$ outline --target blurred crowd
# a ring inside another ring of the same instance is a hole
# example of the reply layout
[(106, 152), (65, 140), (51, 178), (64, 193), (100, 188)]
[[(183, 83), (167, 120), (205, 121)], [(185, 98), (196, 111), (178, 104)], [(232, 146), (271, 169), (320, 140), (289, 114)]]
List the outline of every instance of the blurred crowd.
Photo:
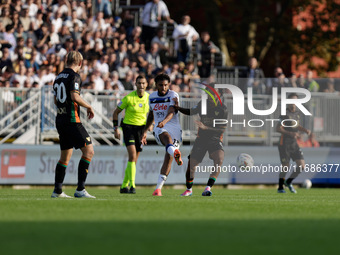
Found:
[[(199, 34), (190, 23), (190, 17), (185, 14), (177, 24), (171, 17), (165, 2), (158, 0), (152, 0), (144, 5), (140, 26), (134, 26), (134, 17), (129, 10), (125, 10), (118, 17), (112, 12), (111, 1), (107, 0), (2, 0), (0, 7), (0, 73), (0, 87), (35, 88), (40, 88), (47, 85), (52, 85), (55, 77), (64, 67), (64, 56), (71, 50), (76, 50), (82, 53), (84, 60), (80, 75), (82, 79), (84, 88), (92, 89), (100, 93), (116, 93), (134, 89), (134, 82), (139, 73), (144, 72), (149, 82), (148, 90), (154, 90), (154, 77), (161, 72), (169, 74), (172, 83), (170, 88), (178, 92), (190, 92), (192, 86), (203, 78), (211, 78), (212, 55), (221, 51), (212, 41), (207, 31), (203, 31)], [(265, 80), (262, 70), (258, 67), (256, 58), (250, 58), (248, 69), (242, 75), (247, 81), (242, 84), (243, 88), (252, 87), (255, 94), (266, 94), (271, 93), (271, 89), (276, 86), (281, 87), (288, 86), (303, 87), (313, 91), (336, 92), (334, 88), (334, 81), (330, 80), (326, 87), (322, 89), (312, 76), (312, 71), (304, 75), (286, 77), (280, 67), (275, 68), (275, 78)], [(167, 36), (160, 25), (162, 21), (175, 26), (171, 37)], [(193, 50), (195, 51), (195, 61), (190, 57)], [(173, 50), (170, 49), (170, 38), (173, 42)]]

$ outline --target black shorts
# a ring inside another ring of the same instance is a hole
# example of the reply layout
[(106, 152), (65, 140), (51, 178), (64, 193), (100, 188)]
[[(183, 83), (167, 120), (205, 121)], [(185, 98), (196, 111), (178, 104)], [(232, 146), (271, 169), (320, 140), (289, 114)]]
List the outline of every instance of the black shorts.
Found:
[(201, 163), (207, 151), (209, 154), (209, 158), (212, 159), (211, 156), (211, 154), (219, 150), (220, 150), (224, 151), (223, 147), (223, 143), (219, 140), (216, 139), (212, 140), (208, 140), (200, 138), (197, 138), (194, 143), (193, 147), (189, 156), (187, 157), (194, 159), (198, 161), (198, 163)]
[(292, 142), (294, 143), (281, 145), (278, 146), (280, 157), (281, 163), (284, 164), (288, 164), (290, 161), (291, 158), (293, 161), (300, 160), (304, 160), (303, 153), (300, 148), (296, 142)]
[(92, 144), (92, 142), (91, 138), (83, 126), (82, 123), (73, 123), (57, 122), (56, 125), (59, 136), (60, 142), (60, 148), (61, 150), (65, 150), (73, 148), (78, 149), (86, 146)]
[(140, 126), (130, 125), (122, 123), (121, 128), (122, 126), (123, 132), (123, 136), (124, 142), (126, 146), (133, 145), (135, 145), (137, 153), (138, 152), (142, 151), (142, 146), (141, 139), (142, 141), (143, 131), (145, 126)]

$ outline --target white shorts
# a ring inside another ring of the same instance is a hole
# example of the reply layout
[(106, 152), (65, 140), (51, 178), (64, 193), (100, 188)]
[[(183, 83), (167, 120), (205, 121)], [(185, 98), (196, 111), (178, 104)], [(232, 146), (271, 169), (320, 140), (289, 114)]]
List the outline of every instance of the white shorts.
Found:
[(172, 139), (174, 147), (177, 149), (179, 148), (180, 144), (182, 141), (182, 130), (180, 129), (174, 129), (168, 130), (164, 128), (155, 127), (153, 131), (153, 134), (156, 140), (157, 144), (162, 146), (166, 146), (167, 145), (163, 145), (159, 137), (159, 135), (165, 132), (169, 133), (169, 134)]

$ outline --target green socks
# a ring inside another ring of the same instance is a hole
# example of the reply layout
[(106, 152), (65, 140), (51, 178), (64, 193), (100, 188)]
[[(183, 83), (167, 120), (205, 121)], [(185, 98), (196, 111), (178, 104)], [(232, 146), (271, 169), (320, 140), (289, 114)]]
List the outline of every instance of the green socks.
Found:
[(136, 169), (136, 164), (137, 163), (128, 161), (127, 164), (127, 166), (125, 170), (125, 174), (123, 182), (121, 188), (126, 188), (127, 186), (128, 188), (129, 182), (131, 187), (135, 187), (135, 183)]

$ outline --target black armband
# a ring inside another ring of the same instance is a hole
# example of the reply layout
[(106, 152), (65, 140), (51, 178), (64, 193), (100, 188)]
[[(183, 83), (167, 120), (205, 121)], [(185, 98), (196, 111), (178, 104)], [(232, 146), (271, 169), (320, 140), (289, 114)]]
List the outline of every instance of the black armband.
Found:
[(113, 120), (113, 127), (119, 126), (118, 125), (118, 120)]

